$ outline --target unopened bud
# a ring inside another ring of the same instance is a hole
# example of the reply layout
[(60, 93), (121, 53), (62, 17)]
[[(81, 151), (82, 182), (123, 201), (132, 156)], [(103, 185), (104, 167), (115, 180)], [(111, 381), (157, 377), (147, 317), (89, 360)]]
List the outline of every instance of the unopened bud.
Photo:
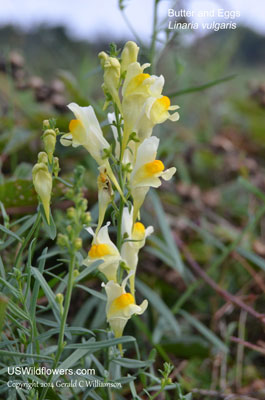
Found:
[(76, 212), (75, 208), (73, 207), (69, 207), (67, 210), (67, 216), (70, 220), (71, 219), (75, 218)]
[(66, 229), (69, 234), (73, 231), (72, 226), (70, 225), (68, 225)]
[(59, 304), (63, 304), (64, 299), (64, 295), (61, 293), (57, 293), (55, 298), (57, 303)]
[(82, 199), (82, 201), (80, 205), (80, 207), (82, 211), (86, 211), (88, 203), (87, 199)]
[(44, 120), (43, 123), (43, 130), (49, 129), (50, 128), (50, 124), (49, 120)]
[(43, 138), (45, 150), (47, 152), (49, 161), (51, 164), (52, 160), (52, 157), (55, 149), (56, 141), (56, 134), (54, 130), (52, 129), (48, 129), (44, 132), (43, 137)]
[(101, 65), (101, 66), (104, 70), (104, 67), (106, 60), (110, 57), (103, 51), (98, 54), (98, 55)]
[(77, 278), (80, 274), (78, 270), (76, 268), (73, 272), (74, 278)]
[[(118, 59), (107, 55), (103, 51), (99, 56), (101, 60), (101, 65), (103, 66), (104, 70), (104, 93), (109, 93), (111, 96), (114, 102), (116, 103), (120, 110), (121, 110), (121, 106), (118, 89), (120, 80), (120, 64)], [(104, 59), (104, 63), (103, 65), (103, 61)], [(108, 97), (107, 100), (109, 100)]]
[(38, 163), (41, 163), (48, 164), (48, 157), (46, 152), (39, 152), (38, 155)]
[(58, 157), (54, 157), (53, 160), (53, 172), (56, 178), (58, 175), (60, 170), (59, 163), (59, 159)]
[(129, 65), (132, 63), (136, 62), (137, 60), (139, 49), (139, 48), (136, 43), (132, 41), (128, 41), (125, 45), (123, 50), (121, 54), (121, 73), (122, 73), (127, 70)]
[(42, 163), (38, 163), (34, 165), (32, 172), (33, 179), (33, 183), (34, 187), (42, 202), (45, 213), (48, 223), (49, 225), (50, 221), (50, 214), (49, 209), (51, 196), (52, 186), (52, 177), (48, 170), (48, 168), (46, 164)]
[(64, 310), (63, 303), (64, 299), (64, 295), (61, 293), (57, 293), (59, 294), (56, 294), (55, 298), (57, 303), (59, 304), (60, 314), (62, 317)]
[(92, 219), (91, 217), (91, 213), (90, 212), (86, 212), (84, 215), (83, 223), (86, 224), (90, 224)]
[(67, 246), (68, 242), (68, 239), (66, 235), (59, 233), (57, 237), (57, 243), (60, 247), (64, 247)]
[(74, 246), (75, 250), (78, 250), (82, 248), (82, 239), (80, 238), (76, 238), (74, 242)]

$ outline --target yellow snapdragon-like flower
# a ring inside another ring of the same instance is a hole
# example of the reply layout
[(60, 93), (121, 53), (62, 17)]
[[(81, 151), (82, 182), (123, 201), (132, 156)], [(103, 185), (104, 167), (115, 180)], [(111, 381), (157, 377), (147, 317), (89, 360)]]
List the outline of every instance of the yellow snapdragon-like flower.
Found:
[(113, 281), (109, 281), (106, 285), (102, 284), (105, 288), (107, 296), (107, 302), (106, 311), (107, 319), (114, 334), (117, 338), (122, 336), (125, 327), (128, 321), (134, 314), (141, 315), (146, 309), (148, 305), (148, 301), (144, 300), (140, 305), (136, 305), (134, 297), (131, 293), (126, 293), (125, 288), (128, 279), (130, 275), (128, 275), (123, 281), (121, 286)]
[(179, 117), (177, 113), (170, 115), (169, 110), (174, 110), (178, 108), (178, 106), (171, 106), (169, 98), (165, 96), (162, 96), (162, 92), (164, 84), (164, 77), (161, 75), (157, 76), (144, 73), (144, 69), (150, 65), (145, 63), (143, 66), (136, 62), (129, 65), (123, 86), (122, 95), (123, 95), (122, 106), (124, 122), (124, 140), (123, 147), (125, 150), (130, 134), (135, 131), (141, 143), (146, 138), (151, 136), (153, 128), (156, 124), (164, 122), (167, 118), (176, 121)]
[[(143, 111), (144, 104), (152, 92), (153, 95), (160, 94), (163, 86), (163, 78), (151, 77), (148, 73), (144, 73), (144, 69), (148, 67), (151, 64), (145, 64), (141, 66), (137, 61), (128, 66), (126, 77), (123, 84), (122, 91), (122, 113), (124, 120), (124, 128), (122, 152), (123, 154), (128, 143), (129, 135), (133, 132), (137, 132), (137, 125), (139, 118)], [(153, 88), (154, 92), (150, 89)], [(158, 89), (160, 85), (161, 89)]]
[(178, 105), (171, 105), (170, 99), (166, 96), (161, 95), (157, 97), (149, 97), (146, 101), (143, 107), (143, 111), (140, 116), (138, 120), (136, 129), (140, 142), (152, 135), (152, 132), (155, 125), (163, 123), (167, 120), (176, 121), (179, 119), (179, 113), (175, 112), (171, 114), (169, 111), (180, 109)]
[(52, 177), (48, 169), (48, 168), (47, 164), (46, 164), (42, 162), (35, 164), (32, 170), (33, 184), (36, 191), (39, 196), (43, 206), (47, 220), (48, 224), (50, 223), (50, 204), (52, 188)]
[(70, 133), (66, 134), (61, 137), (61, 143), (65, 146), (73, 145), (74, 148), (81, 145), (86, 148), (86, 149), (97, 162), (100, 165), (104, 164), (105, 160), (103, 159), (104, 153), (104, 149), (109, 149), (110, 145), (104, 137), (100, 126), (92, 106), (85, 107), (81, 107), (75, 103), (71, 103), (67, 106), (74, 114), (76, 118), (70, 121), (69, 127)]
[(107, 173), (123, 199), (125, 200), (123, 193), (115, 176), (110, 166), (109, 161), (105, 158), (105, 154), (104, 150), (110, 150), (110, 145), (104, 137), (100, 126), (92, 106), (85, 107), (81, 107), (75, 103), (71, 103), (67, 106), (75, 115), (76, 119), (70, 121), (69, 127), (70, 133), (62, 135), (61, 140), (60, 139), (62, 145), (67, 146), (71, 145), (75, 147), (82, 145), (87, 150), (100, 166), (103, 165), (106, 169)]
[(127, 266), (132, 273), (130, 277), (130, 286), (131, 292), (134, 296), (134, 283), (136, 270), (138, 262), (138, 254), (140, 250), (145, 244), (146, 238), (153, 233), (154, 230), (152, 226), (146, 228), (141, 222), (137, 222), (133, 223), (133, 207), (130, 212), (128, 207), (126, 207), (123, 212), (122, 221), (122, 236), (126, 235), (126, 238), (122, 245), (121, 252), (121, 256), (124, 262), (125, 261)]
[(94, 233), (91, 228), (87, 228), (87, 231), (94, 237), (87, 258), (83, 262), (84, 265), (89, 266), (98, 259), (104, 261), (99, 265), (98, 269), (106, 276), (108, 280), (113, 280), (115, 283), (117, 279), (117, 271), (121, 258), (120, 254), (115, 244), (111, 241), (108, 233), (108, 229), (109, 223), (108, 223), (99, 230), (98, 233)]
[(161, 184), (161, 178), (165, 180), (169, 180), (173, 175), (176, 171), (175, 167), (170, 168), (166, 170), (162, 161), (160, 160), (156, 160), (156, 156), (159, 143), (159, 139), (153, 136), (144, 140), (140, 145), (138, 149), (137, 154), (136, 160), (130, 179), (130, 183), (131, 191), (134, 202), (133, 221), (135, 221), (137, 217), (140, 208), (150, 187), (158, 188)]

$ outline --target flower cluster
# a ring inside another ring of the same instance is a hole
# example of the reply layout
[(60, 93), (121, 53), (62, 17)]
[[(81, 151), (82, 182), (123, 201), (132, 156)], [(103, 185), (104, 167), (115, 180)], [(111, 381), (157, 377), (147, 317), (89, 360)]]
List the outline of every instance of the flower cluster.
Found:
[[(84, 263), (87, 267), (98, 260), (102, 261), (98, 268), (105, 276), (108, 282), (103, 284), (107, 295), (107, 305), (106, 309), (107, 319), (116, 337), (120, 337), (127, 322), (133, 314), (142, 314), (147, 306), (147, 299), (138, 306), (135, 301), (135, 277), (138, 261), (139, 250), (144, 246), (146, 238), (153, 232), (153, 227), (145, 227), (140, 220), (140, 209), (150, 187), (160, 187), (161, 179), (169, 180), (176, 171), (174, 167), (166, 169), (162, 161), (156, 158), (160, 139), (152, 135), (154, 126), (168, 120), (177, 121), (179, 117), (177, 105), (171, 105), (170, 99), (162, 94), (164, 83), (164, 77), (152, 75), (145, 72), (149, 64), (141, 65), (137, 60), (139, 47), (132, 41), (126, 43), (120, 57), (113, 47), (109, 55), (102, 51), (99, 56), (104, 73), (103, 91), (106, 97), (104, 108), (113, 106), (114, 112), (108, 114), (108, 119), (113, 135), (113, 144), (109, 143), (104, 136), (101, 128), (92, 106), (82, 107), (74, 103), (68, 105), (69, 109), (74, 113), (75, 117), (69, 124), (69, 132), (61, 137), (61, 143), (66, 146), (83, 146), (95, 160), (99, 166), (98, 187), (98, 196), (99, 214), (97, 227), (95, 232), (90, 228), (86, 229), (93, 237), (92, 244)], [(109, 228), (110, 222), (103, 226), (106, 210), (111, 203), (116, 213), (117, 227), (117, 242), (115, 245), (109, 235)], [(120, 194), (119, 201), (115, 195), (115, 190)], [(127, 281), (131, 290), (126, 292)], [(126, 277), (122, 278), (125, 271)]]

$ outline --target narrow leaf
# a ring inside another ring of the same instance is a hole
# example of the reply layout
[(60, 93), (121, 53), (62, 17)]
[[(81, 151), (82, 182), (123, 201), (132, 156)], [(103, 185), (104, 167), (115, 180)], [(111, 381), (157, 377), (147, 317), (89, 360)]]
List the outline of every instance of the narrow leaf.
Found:
[(136, 286), (142, 294), (142, 295), (148, 299), (153, 306), (164, 318), (174, 331), (177, 336), (180, 336), (180, 328), (176, 319), (172, 312), (159, 296), (149, 287), (141, 281), (137, 280), (136, 282)]

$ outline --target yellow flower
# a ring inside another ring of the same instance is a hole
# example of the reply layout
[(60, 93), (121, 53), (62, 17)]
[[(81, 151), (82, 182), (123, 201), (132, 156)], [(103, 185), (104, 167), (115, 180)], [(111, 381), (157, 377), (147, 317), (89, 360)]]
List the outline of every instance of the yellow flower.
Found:
[(105, 160), (103, 159), (104, 153), (104, 149), (109, 149), (110, 145), (104, 137), (100, 126), (92, 106), (85, 107), (81, 107), (75, 103), (69, 103), (68, 108), (75, 114), (76, 119), (70, 121), (69, 127), (70, 133), (66, 134), (61, 137), (61, 143), (66, 146), (73, 145), (74, 148), (80, 145), (84, 146), (86, 149), (97, 162), (100, 165), (104, 164)]
[(122, 72), (127, 71), (129, 65), (137, 61), (138, 54), (139, 50), (139, 48), (136, 43), (132, 41), (128, 41), (125, 45), (121, 54), (121, 73), (124, 73)]
[[(138, 134), (139, 128), (140, 123), (145, 111), (145, 104), (149, 98), (156, 98), (160, 96), (164, 85), (164, 79), (162, 75), (158, 77), (153, 75), (153, 76), (143, 72), (150, 64), (144, 64), (142, 67), (137, 61), (128, 66), (128, 68), (124, 82), (122, 92), (123, 99), (122, 100), (122, 105), (124, 124), (123, 153), (125, 149), (129, 138), (129, 136), (132, 132), (136, 132)], [(139, 139), (141, 140), (139, 134)]]
[(38, 163), (34, 165), (32, 172), (33, 180), (33, 184), (36, 191), (39, 196), (43, 206), (47, 220), (48, 224), (50, 223), (50, 203), (52, 188), (52, 177), (50, 173), (49, 172), (47, 165), (43, 163)]
[(136, 131), (141, 142), (152, 135), (152, 131), (155, 125), (163, 123), (167, 120), (176, 121), (179, 119), (179, 113), (177, 112), (171, 114), (168, 112), (179, 109), (179, 106), (175, 105), (171, 105), (170, 100), (167, 96), (161, 96), (155, 97), (150, 96), (146, 101), (143, 107), (143, 111), (138, 120)]
[(143, 313), (146, 309), (148, 305), (148, 301), (144, 300), (140, 306), (136, 305), (134, 297), (131, 293), (126, 293), (125, 288), (128, 279), (130, 275), (128, 275), (123, 281), (121, 286), (113, 281), (109, 281), (106, 285), (102, 284), (105, 288), (107, 296), (107, 302), (106, 311), (107, 319), (114, 334), (117, 338), (122, 336), (125, 327), (127, 323), (131, 316), (135, 314), (139, 315)]
[(72, 120), (69, 125), (70, 133), (62, 135), (61, 140), (60, 139), (62, 145), (67, 146), (71, 145), (74, 147), (81, 145), (87, 150), (100, 166), (103, 165), (106, 169), (108, 175), (114, 184), (121, 196), (125, 201), (123, 193), (111, 168), (108, 160), (106, 159), (104, 150), (110, 150), (110, 145), (104, 137), (100, 126), (92, 106), (85, 107), (81, 107), (75, 103), (71, 103), (67, 106), (75, 115), (76, 119)]
[(135, 222), (140, 208), (150, 187), (158, 188), (161, 184), (161, 177), (165, 180), (169, 180), (173, 175), (176, 171), (176, 168), (174, 167), (165, 170), (164, 164), (160, 160), (156, 160), (156, 156), (159, 143), (159, 139), (154, 136), (146, 139), (141, 143), (138, 149), (135, 165), (131, 174), (130, 181), (131, 192), (134, 200), (133, 222)]
[(130, 286), (131, 292), (134, 296), (134, 283), (136, 270), (138, 262), (138, 254), (140, 249), (145, 245), (145, 241), (148, 236), (152, 234), (154, 230), (152, 226), (146, 228), (141, 222), (137, 222), (133, 224), (133, 207), (130, 213), (128, 208), (126, 207), (123, 212), (122, 221), (122, 237), (126, 234), (126, 238), (122, 245), (121, 251), (121, 255), (122, 259), (126, 262), (128, 268), (133, 273), (130, 277)]
[(94, 236), (90, 250), (89, 250), (87, 258), (83, 262), (84, 265), (89, 266), (97, 260), (102, 260), (103, 262), (99, 265), (98, 269), (106, 276), (108, 280), (112, 280), (116, 282), (117, 278), (117, 271), (121, 257), (119, 252), (117, 248), (111, 240), (108, 233), (108, 229), (109, 223), (99, 230), (98, 233), (94, 233), (91, 228), (87, 228), (87, 231), (93, 236)]

